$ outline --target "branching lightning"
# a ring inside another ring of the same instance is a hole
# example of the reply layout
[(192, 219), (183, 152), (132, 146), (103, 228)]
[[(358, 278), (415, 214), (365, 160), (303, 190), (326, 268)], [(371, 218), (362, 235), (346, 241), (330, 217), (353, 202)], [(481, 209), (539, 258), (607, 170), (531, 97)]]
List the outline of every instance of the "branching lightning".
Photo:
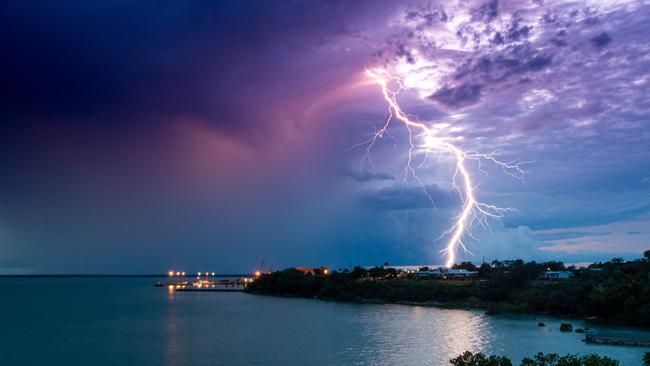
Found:
[[(436, 135), (436, 131), (417, 118), (406, 113), (401, 109), (397, 98), (401, 91), (405, 89), (401, 79), (392, 75), (384, 69), (369, 69), (365, 71), (373, 82), (381, 86), (383, 96), (388, 105), (388, 115), (382, 127), (365, 143), (368, 154), (379, 139), (388, 133), (388, 129), (392, 121), (398, 121), (404, 125), (408, 131), (408, 140), (409, 146), (406, 164), (403, 173), (404, 181), (410, 176), (419, 184), (428, 199), (435, 208), (434, 200), (427, 191), (424, 183), (416, 173), (416, 168), (421, 167), (432, 150), (440, 150), (450, 154), (455, 162), (455, 169), (452, 180), (454, 189), (457, 190), (462, 202), (462, 210), (448, 230), (443, 233), (437, 240), (448, 237), (447, 244), (441, 252), (447, 257), (446, 267), (451, 267), (455, 262), (458, 247), (468, 252), (463, 240), (468, 236), (473, 237), (471, 229), (473, 225), (477, 223), (484, 227), (489, 228), (489, 219), (501, 219), (505, 213), (517, 211), (512, 208), (503, 208), (479, 202), (475, 195), (475, 187), (470, 173), (466, 165), (467, 160), (477, 161), (478, 169), (487, 175), (481, 167), (481, 160), (497, 165), (507, 174), (523, 181), (524, 171), (521, 166), (527, 163), (502, 162), (495, 157), (495, 153), (487, 154), (471, 151), (465, 151), (451, 142), (446, 138)], [(417, 167), (413, 166), (416, 147), (424, 149), (426, 153), (425, 158)], [(416, 141), (424, 141), (420, 146), (416, 145)], [(416, 136), (413, 131), (419, 132)]]

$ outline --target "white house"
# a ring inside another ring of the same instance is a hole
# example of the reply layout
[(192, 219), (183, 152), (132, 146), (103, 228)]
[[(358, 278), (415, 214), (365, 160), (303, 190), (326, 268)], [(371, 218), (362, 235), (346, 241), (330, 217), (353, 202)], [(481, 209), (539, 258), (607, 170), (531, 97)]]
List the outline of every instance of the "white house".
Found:
[(569, 279), (573, 277), (573, 273), (569, 271), (546, 271), (548, 272), (544, 272), (543, 277), (545, 279)]
[(470, 271), (463, 269), (450, 269), (443, 267), (439, 267), (434, 270), (424, 271), (419, 271), (415, 273), (416, 278), (449, 279), (462, 280), (469, 279), (473, 279), (478, 277), (478, 271)]

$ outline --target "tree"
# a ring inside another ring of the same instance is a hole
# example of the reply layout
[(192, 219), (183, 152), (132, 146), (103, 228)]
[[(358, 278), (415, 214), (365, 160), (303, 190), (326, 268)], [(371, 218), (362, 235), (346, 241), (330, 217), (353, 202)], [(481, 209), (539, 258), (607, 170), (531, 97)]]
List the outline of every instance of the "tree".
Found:
[(350, 273), (351, 278), (354, 279), (359, 279), (364, 278), (368, 275), (368, 271), (364, 268), (360, 266), (355, 266), (351, 272)]
[(480, 279), (481, 278), (487, 278), (491, 272), (492, 268), (489, 264), (485, 263), (483, 263), (478, 269)]
[(488, 357), (481, 353), (473, 353), (467, 350), (466, 352), (450, 360), (450, 364), (454, 366), (512, 366), (512, 362), (506, 357), (492, 355)]
[(451, 267), (454, 269), (464, 269), (470, 271), (475, 271), (478, 269), (477, 268), (473, 263), (468, 261), (464, 261), (459, 264), (455, 264)]
[(593, 354), (582, 356), (571, 355), (561, 356), (553, 353), (549, 354), (537, 353), (532, 359), (527, 357), (522, 360), (521, 366), (618, 366), (619, 362), (605, 356), (600, 356)]
[(368, 272), (370, 276), (374, 279), (378, 279), (386, 276), (387, 272), (383, 267), (372, 267)]

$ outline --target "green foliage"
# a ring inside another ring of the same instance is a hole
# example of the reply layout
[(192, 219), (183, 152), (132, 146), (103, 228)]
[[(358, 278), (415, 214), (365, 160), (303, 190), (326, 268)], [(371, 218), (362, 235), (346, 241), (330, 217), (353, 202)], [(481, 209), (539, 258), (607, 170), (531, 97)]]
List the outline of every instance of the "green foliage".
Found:
[[(643, 361), (645, 365), (650, 365), (650, 352), (645, 352), (643, 357)], [(650, 251), (647, 251), (643, 254), (650, 254)]]
[[(323, 298), (347, 301), (422, 302), (447, 303), (454, 306), (477, 306), (497, 310), (525, 312), (541, 312), (556, 315), (576, 317), (596, 317), (622, 324), (650, 327), (650, 251), (646, 251), (645, 258), (626, 262), (616, 258), (609, 262), (592, 264), (589, 268), (571, 269), (575, 277), (570, 280), (548, 281), (539, 279), (546, 270), (568, 270), (562, 262), (494, 261), (492, 265), (482, 264), (478, 269), (480, 281), (454, 281), (420, 280), (415, 277), (407, 278), (399, 274), (395, 269), (382, 266), (367, 270), (358, 266), (349, 271), (333, 272), (328, 276), (320, 275), (312, 276), (290, 269), (262, 276), (247, 289), (252, 292), (260, 293)], [(455, 268), (471, 269), (476, 267), (469, 262), (463, 262)]]
[[(525, 357), (519, 366), (618, 366), (619, 362), (605, 356), (600, 356), (593, 354), (582, 356), (571, 355), (561, 356), (554, 354), (547, 354), (539, 353), (532, 358)], [(508, 358), (500, 356), (486, 356), (480, 352), (476, 353), (466, 352), (450, 360), (450, 365), (457, 366), (511, 366), (512, 362)]]
[(491, 355), (492, 356), (486, 356), (481, 353), (474, 353), (467, 351), (459, 356), (450, 360), (450, 364), (454, 366), (512, 366), (512, 362), (508, 358), (504, 357)]
[(464, 269), (470, 271), (477, 271), (477, 267), (471, 262), (465, 261), (466, 262), (462, 262), (459, 264), (455, 264), (451, 267), (454, 269)]
[(522, 361), (521, 366), (618, 366), (619, 362), (605, 356), (600, 356), (593, 354), (582, 356), (571, 355), (561, 356), (554, 354), (547, 354), (539, 353), (532, 358), (525, 357)]

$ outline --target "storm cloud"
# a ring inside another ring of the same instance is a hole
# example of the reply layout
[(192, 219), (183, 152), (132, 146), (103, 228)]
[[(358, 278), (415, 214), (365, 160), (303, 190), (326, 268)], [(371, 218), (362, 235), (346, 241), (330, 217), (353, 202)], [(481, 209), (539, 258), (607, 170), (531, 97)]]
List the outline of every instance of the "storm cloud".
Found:
[[(453, 161), (447, 154), (423, 148), (423, 135), (410, 135), (417, 147), (409, 156), (409, 131), (397, 123), (385, 124), (390, 115), (379, 89), (365, 75), (366, 68), (382, 67), (404, 81), (398, 100), (406, 112), (431, 126), (437, 138), (448, 139), (467, 151), (491, 153), (506, 162), (526, 161), (524, 181), (511, 177), (489, 162), (468, 161), (480, 201), (515, 209), (486, 227), (479, 226), (466, 244), (477, 256), (462, 253), (461, 260), (522, 258), (606, 260), (619, 255), (630, 257), (648, 248), (650, 144), (650, 45), (646, 37), (650, 6), (637, 2), (442, 1), (374, 2), (267, 2), (153, 3), (145, 1), (102, 3), (73, 0), (55, 3), (5, 2), (0, 13), (1, 74), (0, 180), (0, 270), (8, 273), (115, 272), (132, 273), (161, 272), (171, 265), (247, 273), (264, 257), (278, 268), (291, 265), (410, 264), (415, 261), (439, 262), (444, 240), (435, 241), (449, 226), (463, 204), (454, 186)], [(370, 150), (367, 143), (386, 125), (385, 130)], [(404, 165), (411, 159), (418, 178)]]

